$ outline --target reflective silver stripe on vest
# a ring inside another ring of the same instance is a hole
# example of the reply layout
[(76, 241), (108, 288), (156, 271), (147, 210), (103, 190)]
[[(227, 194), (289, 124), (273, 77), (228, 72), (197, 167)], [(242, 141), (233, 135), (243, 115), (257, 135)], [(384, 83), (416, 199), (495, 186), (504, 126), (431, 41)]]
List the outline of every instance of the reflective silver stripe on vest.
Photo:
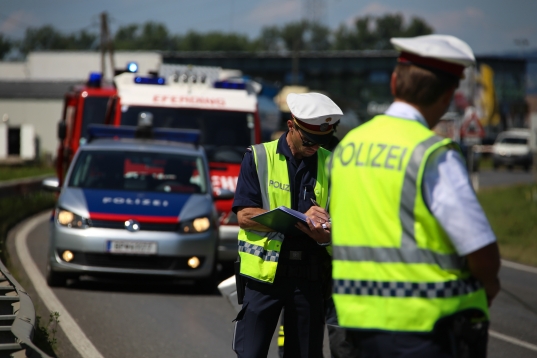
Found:
[(353, 246), (333, 246), (333, 256), (338, 260), (364, 262), (397, 263), (402, 263), (417, 264), (421, 263), (430, 264), (435, 264), (445, 270), (452, 270), (459, 269), (463, 266), (465, 259), (455, 254), (443, 254), (420, 248), (400, 248)]
[(262, 200), (263, 209), (270, 210), (270, 204), (268, 194), (268, 163), (266, 149), (263, 144), (253, 145), (255, 152), (257, 167), (257, 173), (260, 185)]
[(417, 145), (412, 153), (406, 169), (402, 191), (399, 214), (402, 228), (401, 248), (416, 249), (416, 242), (414, 229), (415, 219), (414, 217), (415, 201), (417, 193), (417, 182), (421, 163), (426, 152), (433, 145), (443, 140), (443, 139), (437, 136), (433, 136)]
[(256, 256), (260, 258), (264, 261), (274, 262), (278, 262), (279, 258), (279, 252), (271, 250), (265, 250), (262, 246), (256, 245), (243, 241), (239, 241), (239, 251), (247, 253)]
[(414, 297), (431, 299), (434, 298), (448, 298), (466, 295), (481, 289), (481, 285), (477, 280), (470, 278), (471, 279), (440, 282), (417, 283), (413, 282), (379, 281), (351, 280), (334, 280), (333, 285), (334, 293), (344, 295), (376, 296), (383, 297)]

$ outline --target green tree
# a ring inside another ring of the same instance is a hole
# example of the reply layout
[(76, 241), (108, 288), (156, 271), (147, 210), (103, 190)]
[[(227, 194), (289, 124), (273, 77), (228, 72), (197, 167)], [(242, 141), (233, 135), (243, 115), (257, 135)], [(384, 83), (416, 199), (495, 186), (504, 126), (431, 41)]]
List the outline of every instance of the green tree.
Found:
[(26, 55), (31, 51), (48, 50), (86, 50), (95, 48), (97, 36), (84, 30), (72, 34), (66, 35), (60, 32), (50, 25), (46, 25), (39, 28), (28, 28), (23, 39), (19, 45), (19, 50)]
[(7, 38), (7, 37), (0, 33), (0, 59), (3, 59), (6, 54), (10, 52), (10, 51), (13, 46), (13, 42)]
[(279, 29), (275, 27), (264, 28), (261, 33), (262, 39), (261, 44), (268, 47), (262, 49), (270, 51), (277, 47), (278, 50), (283, 49), (290, 51), (317, 51), (328, 50), (331, 46), (331, 33), (328, 27), (321, 24), (303, 20), (301, 21), (288, 23)]
[(352, 27), (341, 25), (336, 31), (334, 35), (334, 48), (338, 50), (354, 50), (375, 49), (379, 50), (392, 49), (389, 39), (393, 37), (410, 37), (430, 34), (435, 30), (423, 20), (417, 17), (411, 18), (410, 23), (406, 24), (403, 15), (397, 13), (395, 14), (387, 14), (383, 16), (375, 18), (368, 16), (361, 17), (355, 19)]

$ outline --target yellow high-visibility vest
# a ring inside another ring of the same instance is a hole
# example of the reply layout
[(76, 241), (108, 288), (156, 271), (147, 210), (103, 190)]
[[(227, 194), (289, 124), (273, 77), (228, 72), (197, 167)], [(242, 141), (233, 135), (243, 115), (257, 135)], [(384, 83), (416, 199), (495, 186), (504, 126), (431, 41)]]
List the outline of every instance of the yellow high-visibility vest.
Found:
[(449, 139), (440, 138), (419, 122), (381, 115), (350, 132), (338, 145), (331, 160), (331, 194), (330, 211), (332, 220), (334, 300), (340, 326), (351, 328), (414, 332), (430, 332), (439, 319), (464, 310), (478, 309), (488, 318), (486, 295), (479, 282), (472, 278), (466, 267), (464, 258), (459, 257), (444, 230), (425, 204), (421, 189), (425, 164), (430, 154), (440, 147), (453, 145)]
[[(239, 245), (239, 253), (241, 261), (240, 270), (241, 274), (262, 282), (273, 283), (275, 276), (281, 248), (284, 238), (283, 234), (275, 232), (262, 232), (240, 229), (238, 237)], [(291, 207), (291, 199), (290, 184), (285, 155), (276, 153), (278, 140), (252, 146), (261, 192), (263, 208), (267, 210), (271, 210), (281, 206)], [(316, 182), (314, 189), (316, 200), (321, 207), (326, 207), (329, 195), (327, 174), (325, 168), (325, 163), (331, 152), (321, 148), (316, 152), (318, 161)]]

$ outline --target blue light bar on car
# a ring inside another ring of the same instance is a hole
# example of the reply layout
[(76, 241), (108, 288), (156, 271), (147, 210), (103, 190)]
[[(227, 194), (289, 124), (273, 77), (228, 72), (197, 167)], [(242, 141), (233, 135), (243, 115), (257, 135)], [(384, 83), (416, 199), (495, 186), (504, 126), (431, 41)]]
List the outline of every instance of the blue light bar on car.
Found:
[(214, 81), (214, 88), (227, 89), (233, 89), (242, 90), (246, 89), (246, 83), (242, 82), (221, 81), (220, 81), (216, 81), (215, 83)]
[[(90, 140), (107, 138), (120, 139), (136, 138), (137, 127), (133, 126), (119, 126), (119, 127), (107, 125), (88, 125), (88, 131)], [(153, 133), (152, 140), (172, 141), (175, 142), (189, 143), (195, 145), (199, 145), (200, 135), (200, 130), (186, 129), (160, 128), (154, 128)]]
[(138, 76), (134, 78), (134, 82), (138, 84), (143, 84), (160, 85), (164, 85), (165, 83), (165, 79), (162, 77), (144, 77)]

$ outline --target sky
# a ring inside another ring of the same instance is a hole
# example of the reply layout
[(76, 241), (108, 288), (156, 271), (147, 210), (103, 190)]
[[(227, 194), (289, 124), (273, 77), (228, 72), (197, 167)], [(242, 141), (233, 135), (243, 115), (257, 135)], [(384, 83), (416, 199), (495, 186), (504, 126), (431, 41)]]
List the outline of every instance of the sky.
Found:
[(181, 34), (191, 30), (200, 32), (217, 31), (242, 33), (252, 38), (258, 36), (263, 26), (278, 25), (302, 19), (307, 12), (305, 3), (324, 3), (322, 21), (333, 30), (343, 23), (351, 25), (355, 18), (367, 15), (378, 16), (390, 13), (402, 13), (407, 20), (415, 16), (423, 18), (437, 33), (457, 36), (468, 43), (477, 55), (537, 49), (537, 0), (452, 0), (448, 1), (428, 0), (389, 0), (371, 1), (349, 0), (172, 0), (21, 0), (13, 1), (3, 0), (0, 9), (0, 32), (12, 39), (21, 39), (27, 27), (37, 27), (49, 24), (66, 33), (84, 29), (95, 32), (99, 31), (99, 14), (105, 11), (109, 14), (112, 33), (120, 26), (134, 23), (139, 24), (149, 21), (164, 23), (171, 33)]

